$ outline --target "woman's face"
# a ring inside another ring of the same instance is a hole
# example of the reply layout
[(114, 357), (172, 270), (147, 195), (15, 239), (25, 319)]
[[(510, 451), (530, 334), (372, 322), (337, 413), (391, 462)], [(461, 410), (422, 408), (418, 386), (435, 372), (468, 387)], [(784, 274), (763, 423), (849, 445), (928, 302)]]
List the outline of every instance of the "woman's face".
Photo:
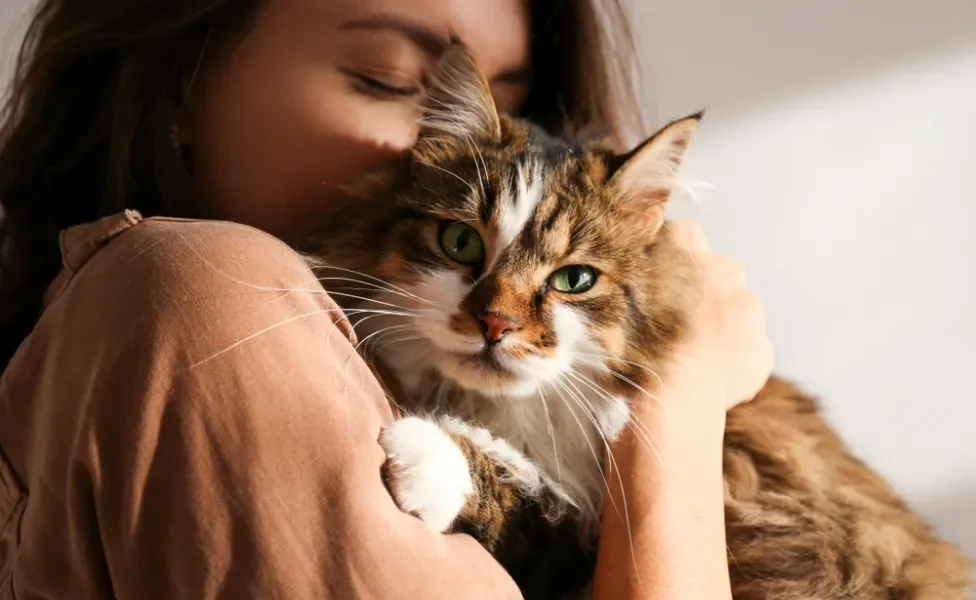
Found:
[(454, 33), (469, 46), (491, 84), (500, 111), (515, 111), (526, 95), (529, 63), (529, 19), (526, 0), (270, 0), (257, 18), (251, 31), (219, 69), (195, 81), (183, 118), (193, 159), (194, 176), (210, 216), (246, 223), (278, 235), (288, 235), (324, 213), (341, 186), (363, 170), (401, 154), (413, 143), (422, 95), (422, 80)]

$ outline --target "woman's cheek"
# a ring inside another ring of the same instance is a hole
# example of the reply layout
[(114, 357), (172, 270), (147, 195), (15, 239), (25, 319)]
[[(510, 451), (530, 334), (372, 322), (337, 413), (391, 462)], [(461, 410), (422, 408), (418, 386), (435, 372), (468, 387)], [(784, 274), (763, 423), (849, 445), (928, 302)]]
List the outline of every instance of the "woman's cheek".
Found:
[(415, 143), (421, 114), (416, 105), (417, 101), (397, 100), (380, 100), (369, 98), (359, 98), (358, 102), (350, 104), (344, 118), (337, 118), (334, 122), (342, 123), (348, 140), (352, 143), (374, 149), (376, 153), (382, 157), (398, 156), (407, 151)]

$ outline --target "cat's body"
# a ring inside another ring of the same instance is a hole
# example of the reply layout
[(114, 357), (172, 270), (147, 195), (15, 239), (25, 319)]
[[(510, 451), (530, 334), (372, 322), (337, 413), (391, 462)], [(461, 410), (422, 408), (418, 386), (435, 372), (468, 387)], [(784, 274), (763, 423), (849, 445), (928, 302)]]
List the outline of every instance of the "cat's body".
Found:
[(967, 598), (971, 566), (958, 550), (936, 537), (929, 527), (899, 498), (887, 483), (851, 454), (820, 415), (816, 402), (787, 382), (773, 378), (754, 400), (731, 410), (727, 420), (724, 463), (727, 544), (733, 593), (735, 599), (909, 599), (942, 600)]
[[(692, 263), (669, 239), (662, 212), (698, 117), (675, 122), (630, 154), (620, 156), (600, 146), (575, 146), (496, 113), (487, 88), (463, 49), (447, 54), (431, 89), (431, 107), (416, 148), (402, 163), (357, 185), (358, 200), (341, 207), (302, 247), (323, 270), (329, 291), (344, 305), (368, 354), (374, 351), (404, 390), (410, 416), (383, 431), (389, 488), (403, 510), (415, 514), (437, 530), (470, 532), (512, 573), (528, 600), (585, 597), (592, 571), (605, 487), (603, 458), (607, 444), (625, 427), (642, 427), (629, 419), (631, 402), (652, 402), (669, 355), (686, 331), (688, 308), (697, 295)], [(968, 563), (950, 546), (937, 539), (880, 478), (851, 456), (821, 418), (813, 402), (782, 381), (773, 379), (755, 400), (733, 410), (728, 418), (725, 455), (727, 539), (735, 599), (963, 599), (968, 582)]]

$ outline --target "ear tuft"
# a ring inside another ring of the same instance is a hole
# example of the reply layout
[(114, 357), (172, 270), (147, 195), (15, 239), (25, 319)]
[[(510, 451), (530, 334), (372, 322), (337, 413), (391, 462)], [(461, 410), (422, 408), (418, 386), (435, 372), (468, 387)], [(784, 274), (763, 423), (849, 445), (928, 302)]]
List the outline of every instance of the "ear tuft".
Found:
[(455, 43), (448, 48), (440, 59), (428, 85), (426, 103), (418, 141), (433, 140), (447, 136), (458, 138), (470, 138), (476, 141), (498, 141), (501, 136), (500, 119), (488, 83), (480, 71), (472, 54), (463, 44)]
[(644, 215), (655, 232), (662, 222), (664, 208), (677, 182), (677, 177), (694, 134), (697, 130), (704, 110), (667, 125), (627, 154), (614, 158), (610, 167), (613, 172), (610, 182), (616, 186), (625, 202), (632, 203), (637, 212)]

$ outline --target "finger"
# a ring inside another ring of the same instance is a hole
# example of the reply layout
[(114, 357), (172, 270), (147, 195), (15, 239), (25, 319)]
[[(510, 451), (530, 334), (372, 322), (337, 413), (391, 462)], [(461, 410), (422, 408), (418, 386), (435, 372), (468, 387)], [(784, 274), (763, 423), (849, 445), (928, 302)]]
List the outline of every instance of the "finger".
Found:
[(669, 228), (673, 240), (680, 246), (691, 253), (698, 254), (706, 254), (711, 252), (707, 239), (703, 231), (699, 225), (690, 221), (674, 221), (669, 223)]
[(742, 394), (743, 397), (740, 403), (754, 399), (761, 391), (764, 388), (772, 374), (772, 368), (763, 370), (759, 369), (755, 370), (757, 374), (755, 380), (746, 393)]
[(751, 344), (747, 344), (743, 351), (730, 358), (730, 363), (742, 378), (735, 386), (731, 394), (727, 408), (731, 408), (741, 403), (753, 399), (765, 385), (772, 373), (774, 357), (772, 344), (766, 337)]
[(747, 286), (745, 270), (741, 263), (729, 256), (721, 255), (716, 255), (711, 258), (711, 262), (709, 266), (709, 274), (710, 280), (716, 292), (723, 296), (733, 293), (739, 290), (744, 290)]
[(775, 349), (771, 340), (767, 337), (765, 341), (763, 353), (767, 372), (771, 374), (775, 367)]
[(765, 330), (765, 305), (756, 295), (744, 288), (738, 288), (730, 293), (724, 300), (726, 313), (741, 327), (753, 329), (764, 334)]

